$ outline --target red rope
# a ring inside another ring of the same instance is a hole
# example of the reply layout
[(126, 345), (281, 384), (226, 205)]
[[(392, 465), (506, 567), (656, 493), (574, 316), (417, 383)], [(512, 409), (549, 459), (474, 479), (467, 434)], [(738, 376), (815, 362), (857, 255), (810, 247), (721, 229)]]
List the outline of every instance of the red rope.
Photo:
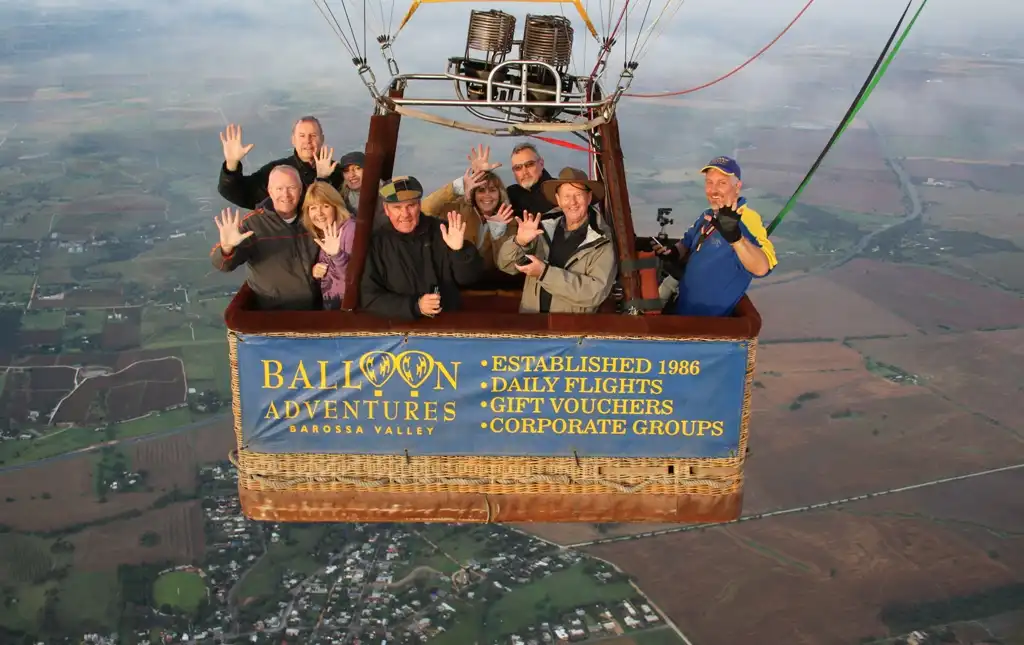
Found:
[(596, 152), (590, 147), (579, 145), (574, 143), (553, 138), (534, 134), (529, 136), (549, 143), (586, 153), (591, 154)]
[(655, 93), (625, 93), (624, 96), (639, 98), (654, 98), (678, 96), (695, 92), (712, 86), (731, 77), (756, 60), (784, 36), (813, 4), (815, 0), (809, 0), (806, 4), (782, 31), (771, 41), (747, 60), (727, 73), (713, 80), (691, 88), (679, 91)]

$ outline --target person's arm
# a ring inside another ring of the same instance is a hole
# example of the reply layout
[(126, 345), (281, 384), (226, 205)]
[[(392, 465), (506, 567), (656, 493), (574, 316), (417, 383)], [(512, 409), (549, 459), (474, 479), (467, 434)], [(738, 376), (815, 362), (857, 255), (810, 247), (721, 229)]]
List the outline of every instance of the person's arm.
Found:
[(764, 277), (771, 273), (777, 264), (777, 258), (773, 244), (769, 239), (761, 217), (757, 212), (745, 206), (741, 211), (740, 228), (742, 235), (739, 240), (731, 245), (739, 261), (744, 268), (755, 277)]
[(419, 297), (399, 294), (389, 291), (385, 286), (383, 276), (377, 261), (377, 256), (372, 247), (367, 255), (360, 287), (360, 308), (367, 312), (381, 317), (405, 320), (411, 320), (421, 317), (418, 304)]
[(431, 193), (421, 201), (421, 212), (427, 216), (443, 218), (447, 213), (443, 212), (443, 207), (452, 202), (457, 198), (452, 188), (452, 184), (449, 183)]
[(351, 253), (354, 241), (354, 234), (355, 228), (354, 221), (350, 219), (346, 221), (341, 230), (341, 242), (339, 253), (333, 256), (329, 255), (322, 250), (320, 252), (321, 261), (326, 260), (328, 274), (335, 280), (344, 281), (346, 272), (351, 259)]
[(466, 241), (459, 251), (450, 251), (454, 280), (459, 287), (466, 287), (478, 282), (484, 271), (483, 259), (475, 245)]
[(512, 275), (517, 275), (520, 273), (516, 267), (516, 264), (520, 258), (527, 254), (534, 254), (537, 246), (537, 240), (534, 240), (524, 247), (519, 245), (516, 239), (515, 231), (513, 233), (502, 240), (496, 254), (496, 267), (503, 272)]
[(276, 162), (265, 165), (251, 175), (245, 176), (242, 171), (242, 163), (240, 162), (235, 170), (228, 170), (226, 162), (222, 162), (218, 185), (218, 192), (223, 198), (239, 207), (252, 210), (267, 197), (267, 185), (269, 174)]
[(567, 301), (577, 306), (596, 308), (600, 306), (609, 295), (614, 284), (616, 265), (612, 244), (608, 243), (595, 250), (593, 260), (586, 269), (588, 273), (584, 273), (558, 268), (547, 264), (539, 279), (540, 286), (553, 296)]
[[(238, 267), (243, 265), (251, 259), (254, 254), (257, 239), (257, 235), (253, 234), (244, 240), (237, 246), (225, 253), (219, 242), (212, 250), (210, 256), (213, 267), (219, 271), (226, 272), (232, 272)], [(242, 233), (252, 230), (252, 223), (248, 217), (242, 223), (240, 229)]]

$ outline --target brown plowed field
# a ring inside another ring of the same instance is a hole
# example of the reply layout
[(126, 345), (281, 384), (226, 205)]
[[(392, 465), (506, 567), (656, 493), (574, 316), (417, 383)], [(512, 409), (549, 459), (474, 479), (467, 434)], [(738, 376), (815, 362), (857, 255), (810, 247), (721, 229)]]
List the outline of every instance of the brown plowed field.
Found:
[[(871, 180), (845, 176), (840, 169), (828, 175), (817, 174), (801, 195), (800, 203), (826, 208), (833, 208), (853, 212), (877, 214), (905, 214), (903, 194), (895, 174), (889, 172), (888, 178)], [(806, 172), (791, 172), (755, 168), (748, 170), (744, 167), (745, 185), (785, 198), (789, 197), (799, 185)], [(882, 171), (874, 171), (871, 176), (880, 176)]]
[(855, 348), (878, 361), (899, 367), (905, 371), (923, 377), (928, 388), (973, 411), (983, 414), (1024, 437), (1024, 428), (1020, 408), (1024, 382), (1024, 330), (1019, 329), (952, 335), (936, 335), (906, 339), (877, 339), (850, 341)]
[(928, 332), (955, 330), (962, 331), (999, 327), (1010, 327), (1024, 325), (1024, 298), (984, 287), (921, 267), (891, 264), (865, 259), (856, 259), (827, 274), (830, 281), (855, 292)]
[(977, 191), (970, 188), (950, 188), (919, 186), (917, 190), (927, 209), (927, 221), (942, 228), (968, 232), (974, 232), (999, 239), (1007, 239), (1016, 242), (1018, 246), (1024, 247), (1024, 217), (1019, 196)]
[[(3, 522), (18, 530), (50, 530), (112, 516), (133, 509), (147, 509), (160, 496), (170, 491), (176, 485), (184, 491), (193, 491), (195, 471), (199, 464), (225, 460), (228, 452), (235, 444), (229, 419), (190, 432), (135, 443), (127, 446), (134, 467), (147, 470), (154, 492), (134, 492), (109, 495), (107, 503), (97, 501), (93, 480), (98, 454), (86, 454), (0, 474), (0, 497), (14, 498), (13, 502), (0, 502), (3, 513)], [(44, 492), (51, 494), (51, 499), (41, 499)]]
[(880, 335), (901, 335), (917, 332), (914, 325), (851, 289), (838, 285), (824, 277), (810, 276), (789, 283), (770, 285), (751, 291), (750, 296), (761, 315), (763, 322), (761, 340), (774, 340), (810, 338), (837, 338)]
[[(745, 134), (744, 139), (752, 143), (757, 149), (740, 151), (738, 161), (742, 164), (784, 164), (803, 168), (805, 174), (831, 137), (830, 130), (815, 130), (791, 128), (760, 128)], [(887, 169), (883, 152), (874, 134), (869, 131), (850, 128), (829, 153), (826, 167), (831, 169), (872, 170), (881, 171)]]
[(1024, 474), (1019, 471), (858, 502), (843, 509), (803, 513), (651, 538), (641, 543), (628, 541), (586, 548), (589, 552), (613, 562), (638, 578), (637, 583), (696, 644), (729, 645), (747, 642), (828, 645), (847, 645), (867, 636), (889, 635), (878, 614), (889, 604), (936, 601), (985, 591), (1002, 585), (1024, 582), (1024, 501), (1012, 493), (1024, 487)]
[(94, 290), (80, 289), (66, 294), (63, 300), (46, 300), (34, 299), (31, 306), (35, 309), (59, 309), (119, 307), (125, 305), (125, 300), (121, 290), (108, 290), (98, 289)]
[[(74, 566), (82, 571), (99, 571), (112, 569), (121, 564), (139, 564), (169, 560), (177, 564), (186, 564), (201, 559), (205, 546), (201, 501), (189, 501), (150, 511), (138, 517), (106, 525), (88, 528), (70, 538), (75, 547)], [(160, 537), (159, 543), (151, 548), (139, 545), (140, 536), (149, 531), (157, 533)]]
[(916, 179), (925, 180), (930, 177), (939, 180), (948, 180), (969, 182), (975, 187), (982, 190), (1004, 193), (1024, 193), (1024, 165), (1020, 164), (1003, 165), (997, 164), (967, 164), (930, 159), (913, 159), (904, 161), (904, 168)]
[(63, 367), (35, 367), (19, 371), (8, 371), (0, 400), (0, 415), (4, 418), (26, 421), (30, 411), (38, 412), (41, 419), (45, 420), (50, 412), (64, 396), (68, 394), (74, 386), (75, 370)]
[(141, 362), (121, 368), (111, 375), (92, 377), (83, 382), (61, 405), (54, 418), (55, 423), (70, 422), (81, 424), (100, 422), (100, 418), (91, 418), (90, 411), (93, 401), (102, 396), (105, 401), (106, 421), (116, 422), (136, 418), (154, 410), (161, 410), (183, 402), (186, 397), (186, 386), (184, 368), (180, 360), (172, 356), (145, 362)]

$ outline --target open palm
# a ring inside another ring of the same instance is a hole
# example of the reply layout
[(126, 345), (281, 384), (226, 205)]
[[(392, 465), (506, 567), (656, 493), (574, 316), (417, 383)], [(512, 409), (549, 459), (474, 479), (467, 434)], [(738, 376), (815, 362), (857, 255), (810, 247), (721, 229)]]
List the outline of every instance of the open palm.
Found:
[(466, 223), (459, 212), (455, 211), (450, 211), (447, 215), (448, 222), (447, 227), (443, 222), (440, 226), (441, 234), (443, 239), (452, 251), (459, 251), (463, 246), (465, 239)]
[(324, 236), (322, 240), (315, 240), (318, 246), (329, 256), (335, 256), (339, 254), (341, 249), (341, 232), (337, 222), (332, 221), (325, 226), (324, 231)]
[(215, 223), (218, 229), (220, 245), (224, 252), (229, 252), (239, 245), (246, 239), (253, 235), (254, 231), (241, 232), (242, 217), (237, 209), (233, 211), (229, 208), (224, 208), (219, 216), (215, 217)]

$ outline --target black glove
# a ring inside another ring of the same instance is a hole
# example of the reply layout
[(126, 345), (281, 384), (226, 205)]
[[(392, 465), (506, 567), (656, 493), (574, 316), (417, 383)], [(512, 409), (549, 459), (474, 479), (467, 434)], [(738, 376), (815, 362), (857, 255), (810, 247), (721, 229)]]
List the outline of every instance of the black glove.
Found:
[(727, 206), (726, 206), (721, 208), (713, 218), (712, 221), (714, 227), (729, 244), (737, 243), (741, 238), (742, 234), (739, 226), (741, 215)]

